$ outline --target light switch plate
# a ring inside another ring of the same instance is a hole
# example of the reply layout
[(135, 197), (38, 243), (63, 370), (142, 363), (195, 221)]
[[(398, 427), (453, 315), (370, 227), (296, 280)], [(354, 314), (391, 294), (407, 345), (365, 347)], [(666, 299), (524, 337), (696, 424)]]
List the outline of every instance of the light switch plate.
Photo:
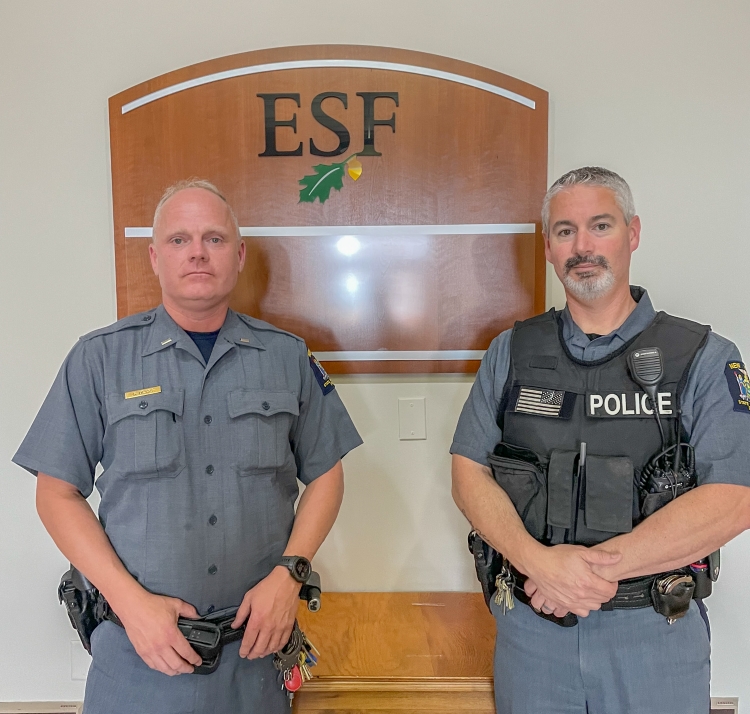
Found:
[(399, 440), (422, 440), (426, 439), (426, 422), (425, 399), (423, 396), (416, 398), (398, 398), (399, 425)]

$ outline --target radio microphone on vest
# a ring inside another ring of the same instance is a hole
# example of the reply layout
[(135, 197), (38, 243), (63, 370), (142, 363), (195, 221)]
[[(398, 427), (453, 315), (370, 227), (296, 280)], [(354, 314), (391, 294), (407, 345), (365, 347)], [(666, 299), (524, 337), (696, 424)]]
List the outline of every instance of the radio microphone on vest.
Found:
[(657, 396), (658, 388), (664, 373), (662, 352), (657, 346), (649, 348), (640, 348), (633, 351), (629, 354), (627, 360), (632, 379), (646, 392), (650, 400), (652, 408), (656, 418), (662, 442), (662, 448), (666, 450), (666, 440), (660, 417)]

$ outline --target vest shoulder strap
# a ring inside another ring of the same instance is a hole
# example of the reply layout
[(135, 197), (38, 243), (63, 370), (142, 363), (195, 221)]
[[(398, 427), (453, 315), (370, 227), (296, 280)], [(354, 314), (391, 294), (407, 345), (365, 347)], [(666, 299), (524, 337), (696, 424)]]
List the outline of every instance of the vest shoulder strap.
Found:
[[(661, 348), (665, 365), (665, 378), (677, 383), (676, 393), (679, 403), (693, 363), (699, 351), (705, 344), (711, 330), (710, 326), (671, 315), (665, 312), (659, 312), (651, 325), (637, 339), (633, 346), (650, 346), (650, 342)], [(676, 373), (672, 370), (673, 365), (682, 365)]]

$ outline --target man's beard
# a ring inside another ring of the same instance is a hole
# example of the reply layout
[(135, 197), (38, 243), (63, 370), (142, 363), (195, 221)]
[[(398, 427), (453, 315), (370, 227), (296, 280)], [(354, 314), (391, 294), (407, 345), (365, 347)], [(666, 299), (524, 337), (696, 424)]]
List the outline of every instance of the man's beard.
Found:
[[(605, 295), (614, 287), (615, 277), (608, 262), (604, 256), (598, 255), (592, 255), (586, 256), (576, 255), (567, 260), (564, 267), (565, 271), (563, 283), (567, 290), (582, 301), (592, 301)], [(589, 263), (602, 267), (604, 271), (594, 271), (579, 273), (576, 278), (570, 274), (572, 269), (584, 263)]]

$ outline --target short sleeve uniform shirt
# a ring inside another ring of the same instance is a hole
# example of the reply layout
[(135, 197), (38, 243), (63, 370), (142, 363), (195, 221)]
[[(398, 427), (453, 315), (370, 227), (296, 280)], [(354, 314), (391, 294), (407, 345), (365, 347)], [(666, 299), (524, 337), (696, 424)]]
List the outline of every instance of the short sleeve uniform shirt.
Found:
[(92, 493), (96, 465), (100, 462), (104, 471), (95, 483), (102, 497), (98, 514), (112, 545), (130, 573), (149, 591), (178, 597), (194, 605), (201, 614), (240, 603), (245, 593), (277, 565), (291, 533), (299, 480), (307, 484), (332, 468), (348, 451), (363, 443), (331, 382), (300, 339), (259, 320), (229, 311), (207, 365), (195, 344), (161, 306), (84, 336), (68, 355), (36, 419), (13, 460), (34, 474), (40, 471), (75, 485), (85, 497)]

